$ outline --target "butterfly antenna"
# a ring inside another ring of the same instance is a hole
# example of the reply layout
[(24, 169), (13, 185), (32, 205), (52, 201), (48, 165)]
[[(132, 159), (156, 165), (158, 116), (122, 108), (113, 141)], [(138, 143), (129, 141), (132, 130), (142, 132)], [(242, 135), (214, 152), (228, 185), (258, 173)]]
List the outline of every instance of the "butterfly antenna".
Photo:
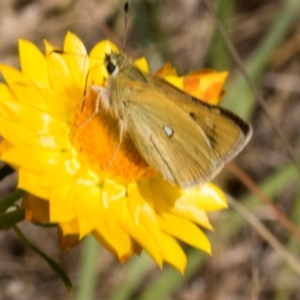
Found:
[(128, 22), (128, 18), (129, 4), (127, 0), (124, 5), (124, 11), (125, 15), (124, 22), (124, 29), (123, 44), (122, 50), (124, 51), (126, 43), (127, 27)]

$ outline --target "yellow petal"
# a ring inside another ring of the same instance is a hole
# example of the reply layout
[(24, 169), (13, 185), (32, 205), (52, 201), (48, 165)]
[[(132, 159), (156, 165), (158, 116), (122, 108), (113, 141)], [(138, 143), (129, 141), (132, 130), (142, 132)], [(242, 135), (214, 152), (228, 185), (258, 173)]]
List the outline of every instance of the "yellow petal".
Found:
[(110, 231), (105, 225), (106, 224), (98, 221), (98, 225), (96, 229), (93, 233), (94, 236), (114, 255), (122, 262), (128, 259), (133, 253), (134, 247), (134, 243), (126, 231), (121, 228), (116, 226), (114, 231)]
[(137, 59), (134, 61), (134, 65), (140, 69), (142, 71), (147, 73), (149, 72), (149, 68), (147, 60), (144, 58), (146, 57), (142, 57), (142, 58)]
[(165, 213), (157, 217), (159, 221), (161, 227), (164, 232), (179, 239), (192, 246), (199, 249), (211, 254), (211, 246), (209, 241), (207, 237), (200, 228), (191, 222), (187, 220), (173, 215), (168, 213)]
[(63, 56), (66, 63), (71, 74), (72, 74), (75, 85), (78, 86), (79, 90), (83, 91), (85, 89), (86, 79), (87, 74), (89, 67), (89, 59), (84, 45), (80, 39), (75, 35), (69, 32), (68, 32), (65, 38), (63, 50), (64, 56)]
[[(10, 122), (20, 122), (19, 117), (17, 114), (17, 112), (21, 109), (21, 105), (19, 101), (15, 101), (15, 99), (5, 98), (3, 96), (2, 100), (4, 100), (0, 102), (0, 108), (1, 116), (6, 119), (10, 120)], [(2, 86), (0, 86), (0, 90), (2, 90), (3, 92)]]
[(157, 72), (157, 76), (164, 77), (171, 76), (175, 76), (177, 77), (178, 75), (176, 69), (172, 66), (170, 62), (168, 62), (164, 64)]
[[(9, 101), (14, 101), (15, 103), (17, 98), (13, 95), (13, 94), (11, 90), (6, 84), (2, 83), (0, 83), (0, 104), (5, 103)], [(18, 102), (20, 102), (19, 100)]]
[[(24, 86), (31, 86), (33, 83), (31, 79), (16, 69), (12, 67), (6, 65), (0, 64), (0, 70), (7, 84), (12, 88), (14, 88), (14, 84), (21, 84)], [(22, 97), (19, 98), (22, 99)]]
[[(47, 110), (47, 106), (36, 87), (31, 79), (26, 76), (19, 71), (11, 67), (4, 65), (0, 65), (0, 71), (11, 90), (15, 96), (13, 97), (16, 99), (22, 99), (22, 102), (28, 103), (34, 107), (44, 111)], [(11, 96), (7, 99), (10, 99), (14, 96)], [(8, 96), (7, 92), (5, 96)]]
[(41, 86), (49, 87), (49, 82), (47, 68), (46, 59), (35, 45), (28, 41), (24, 40), (19, 40), (19, 45), (20, 61), (23, 74), (27, 76), (28, 78), (32, 78), (35, 83)]
[(60, 223), (64, 223), (69, 222), (74, 219), (78, 217), (77, 216), (74, 209), (74, 202), (72, 201), (66, 201), (66, 199), (68, 195), (71, 188), (71, 185), (65, 185), (65, 186), (53, 188), (47, 196), (47, 199), (49, 199), (50, 205), (50, 218), (51, 222)]
[(105, 180), (102, 186), (102, 196), (101, 200), (103, 207), (104, 212), (103, 215), (103, 220), (107, 225), (109, 230), (113, 232), (115, 225), (116, 227), (122, 214), (127, 198), (125, 198), (126, 194), (126, 188), (122, 185), (117, 184), (110, 180)]
[(43, 188), (39, 186), (38, 182), (41, 175), (40, 173), (34, 173), (31, 171), (29, 171), (24, 168), (20, 168), (18, 174), (19, 175), (18, 188), (23, 189), (32, 194), (38, 197), (45, 199), (49, 199), (49, 190)]
[(52, 88), (56, 91), (62, 93), (66, 93), (71, 89), (73, 82), (73, 78), (68, 66), (60, 53), (53, 52), (48, 55), (47, 59), (48, 69), (48, 74)]
[(128, 232), (130, 236), (138, 242), (149, 254), (160, 267), (162, 267), (163, 259), (163, 255), (161, 247), (158, 246), (155, 240), (146, 228), (141, 223), (138, 225), (136, 224), (129, 213), (124, 209), (122, 216), (121, 223), (122, 227)]
[(31, 106), (24, 103), (19, 103), (15, 101), (8, 101), (2, 104), (2, 109), (5, 116), (10, 114), (10, 118), (20, 121), (25, 124), (32, 130), (33, 130), (38, 134), (56, 132), (54, 131), (59, 130), (60, 134), (68, 135), (70, 130), (68, 126), (64, 123), (53, 118), (53, 116), (47, 113), (42, 112), (36, 109)]
[(76, 218), (68, 222), (61, 222), (59, 225), (60, 229), (62, 232), (63, 236), (72, 235), (78, 235), (79, 229), (78, 222)]
[(13, 165), (22, 166), (31, 171), (39, 173), (46, 172), (47, 170), (47, 164), (50, 168), (56, 160), (60, 158), (60, 151), (54, 150), (39, 149), (28, 147), (23, 147), (19, 148), (13, 147), (8, 150), (2, 155), (1, 159), (6, 162)]
[(13, 144), (18, 145), (25, 145), (35, 147), (44, 147), (50, 149), (66, 149), (70, 148), (70, 142), (67, 135), (61, 135), (58, 129), (50, 134), (49, 133), (45, 134), (39, 135), (35, 132), (25, 127), (20, 123), (12, 123), (8, 120), (3, 117), (0, 120), (1, 135), (4, 137)]
[(184, 218), (188, 219), (205, 228), (210, 230), (214, 230), (205, 211), (192, 203), (190, 203), (189, 199), (185, 197), (183, 197), (176, 201), (176, 202), (174, 207), (170, 210), (173, 214), (178, 216)]
[(110, 54), (108, 53), (114, 52), (118, 53), (119, 51), (115, 44), (114, 44), (108, 40), (103, 40), (95, 45), (91, 51), (89, 56), (90, 58), (91, 67), (99, 65), (99, 62), (104, 63), (105, 54)]
[(187, 263), (187, 259), (185, 254), (184, 252), (178, 243), (175, 239), (166, 234), (163, 234), (163, 250), (164, 260), (166, 261), (177, 269), (183, 274), (184, 271)]
[(183, 78), (181, 77), (171, 76), (167, 76), (163, 78), (174, 86), (182, 90), (183, 88)]
[(101, 203), (101, 190), (97, 187), (93, 186), (83, 192), (78, 194), (76, 198), (74, 198), (74, 208), (76, 213), (78, 217), (79, 231), (80, 238), (85, 236), (94, 230), (99, 222), (99, 218), (101, 215), (102, 210)]
[[(43, 110), (50, 114), (53, 118), (67, 123), (70, 124), (71, 123), (74, 112), (74, 108), (79, 101), (80, 96), (77, 95), (74, 99), (71, 99), (65, 95), (62, 94), (53, 90), (54, 89), (49, 89), (39, 88), (38, 90), (46, 105), (47, 105), (47, 109)], [(52, 100), (55, 99), (55, 101)]]
[(78, 162), (75, 158), (70, 157), (70, 153), (63, 153), (66, 155), (61, 155), (56, 158), (56, 160), (53, 156), (53, 160), (48, 162), (48, 166), (44, 167), (45, 172), (41, 176), (39, 181), (39, 185), (48, 189), (60, 187), (67, 185), (76, 184), (76, 176), (80, 168), (80, 164)]
[[(50, 188), (52, 187), (52, 191), (50, 195), (51, 207), (50, 214), (51, 220), (62, 222), (66, 222), (70, 220), (75, 217), (76, 210), (76, 206), (81, 204), (76, 204), (86, 192), (90, 190), (94, 193), (95, 192), (94, 188), (96, 188), (95, 184), (96, 180), (92, 175), (85, 173), (81, 170), (80, 170), (79, 166), (74, 159), (69, 159), (67, 164), (59, 164), (52, 170), (53, 174), (48, 176), (49, 180)], [(44, 181), (41, 183), (47, 183), (45, 175)], [(60, 193), (62, 193), (62, 199), (60, 194)], [(78, 232), (81, 238), (80, 232)], [(87, 204), (88, 202), (84, 203)], [(79, 225), (79, 218), (78, 223)]]
[(206, 211), (214, 211), (227, 208), (228, 206), (226, 197), (222, 190), (212, 183), (207, 183), (202, 186), (198, 188), (184, 190), (184, 195), (189, 198), (187, 199), (191, 202), (190, 203)]
[(152, 236), (156, 244), (160, 247), (162, 246), (162, 239), (161, 232), (156, 216), (154, 208), (152, 204), (152, 193), (151, 186), (148, 181), (143, 181), (138, 184), (134, 183), (129, 184), (127, 189), (128, 197), (128, 201), (125, 203), (134, 221), (137, 226), (141, 225), (148, 230), (148, 235)]
[(0, 142), (0, 155), (2, 158), (2, 155), (13, 148), (15, 147), (11, 144), (11, 143), (4, 139), (3, 138)]

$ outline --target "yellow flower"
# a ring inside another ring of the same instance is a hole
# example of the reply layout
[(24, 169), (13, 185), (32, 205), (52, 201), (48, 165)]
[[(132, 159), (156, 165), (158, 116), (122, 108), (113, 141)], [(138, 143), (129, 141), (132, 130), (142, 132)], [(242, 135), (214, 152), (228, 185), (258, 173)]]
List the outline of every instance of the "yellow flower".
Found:
[[(27, 220), (38, 222), (52, 222), (58, 224), (61, 249), (70, 249), (86, 236), (91, 233), (122, 262), (144, 248), (160, 267), (166, 261), (182, 272), (186, 265), (186, 257), (177, 239), (208, 253), (211, 252), (210, 242), (199, 226), (212, 230), (206, 212), (222, 209), (227, 206), (225, 196), (217, 187), (210, 183), (194, 189), (183, 190), (166, 182), (144, 161), (131, 142), (127, 140), (123, 142), (111, 166), (107, 168), (118, 143), (118, 128), (113, 119), (102, 110), (95, 116), (91, 118), (95, 110), (96, 93), (88, 87), (92, 84), (102, 86), (106, 85), (107, 73), (103, 65), (104, 54), (117, 49), (112, 43), (105, 41), (98, 43), (88, 56), (83, 44), (75, 35), (67, 33), (62, 51), (46, 42), (46, 56), (42, 55), (32, 43), (23, 40), (19, 41), (21, 72), (7, 65), (0, 65), (0, 70), (7, 84), (0, 83), (0, 129), (3, 139), (0, 147), (1, 159), (11, 165), (17, 170), (19, 177), (18, 187), (30, 192), (23, 201)], [(157, 73), (177, 86), (199, 97), (217, 103), (222, 93), (222, 86), (227, 74), (214, 72), (194, 73), (184, 77), (178, 77), (175, 71), (168, 63)], [(138, 67), (146, 71), (148, 67), (145, 58), (135, 62)], [(211, 76), (211, 82), (206, 76)]]

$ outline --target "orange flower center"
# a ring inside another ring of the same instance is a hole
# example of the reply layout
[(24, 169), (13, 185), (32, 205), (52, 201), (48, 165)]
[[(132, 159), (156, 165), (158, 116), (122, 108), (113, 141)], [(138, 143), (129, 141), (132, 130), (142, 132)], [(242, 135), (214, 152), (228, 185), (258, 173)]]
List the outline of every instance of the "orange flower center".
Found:
[(148, 165), (136, 149), (129, 136), (125, 134), (120, 144), (120, 131), (118, 121), (100, 107), (98, 113), (94, 115), (97, 96), (96, 92), (91, 89), (76, 109), (71, 128), (71, 142), (79, 154), (80, 159), (83, 163), (87, 163), (93, 171), (97, 173), (102, 178), (109, 178), (124, 183), (145, 179), (156, 174), (153, 168)]

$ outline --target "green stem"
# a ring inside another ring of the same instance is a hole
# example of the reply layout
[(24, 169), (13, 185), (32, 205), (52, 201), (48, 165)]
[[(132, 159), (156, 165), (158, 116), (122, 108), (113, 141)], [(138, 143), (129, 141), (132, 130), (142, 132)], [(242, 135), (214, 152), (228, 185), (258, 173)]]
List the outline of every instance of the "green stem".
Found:
[(97, 270), (99, 253), (100, 247), (98, 241), (91, 235), (84, 240), (82, 247), (81, 264), (79, 270), (78, 288), (78, 292), (76, 296), (76, 300), (90, 300), (95, 299), (95, 293), (97, 281)]

